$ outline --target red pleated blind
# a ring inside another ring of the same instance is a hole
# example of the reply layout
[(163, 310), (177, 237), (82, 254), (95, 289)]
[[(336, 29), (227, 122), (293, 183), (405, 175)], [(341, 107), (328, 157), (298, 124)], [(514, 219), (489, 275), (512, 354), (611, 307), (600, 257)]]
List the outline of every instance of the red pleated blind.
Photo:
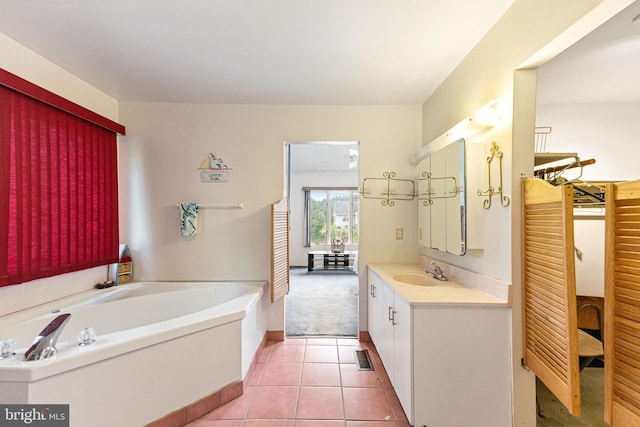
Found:
[(118, 229), (117, 152), (116, 133), (5, 86), (0, 86), (0, 287), (110, 263), (117, 261), (119, 240)]

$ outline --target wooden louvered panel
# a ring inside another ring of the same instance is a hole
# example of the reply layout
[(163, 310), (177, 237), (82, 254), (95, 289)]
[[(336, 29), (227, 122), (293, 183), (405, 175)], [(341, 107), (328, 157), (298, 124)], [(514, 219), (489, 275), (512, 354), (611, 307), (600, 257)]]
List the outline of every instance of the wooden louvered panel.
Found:
[(606, 189), (605, 248), (605, 421), (614, 426), (640, 426), (640, 180), (624, 183), (607, 185)]
[(274, 302), (288, 294), (289, 290), (289, 229), (288, 206), (286, 197), (279, 202), (272, 205), (271, 216), (272, 224), (272, 242), (271, 253), (272, 257), (271, 292), (271, 302)]
[(547, 387), (567, 408), (572, 415), (580, 416), (580, 394), (577, 325), (573, 233), (572, 186), (555, 187), (539, 179), (528, 179), (523, 181), (523, 278), (525, 363)]

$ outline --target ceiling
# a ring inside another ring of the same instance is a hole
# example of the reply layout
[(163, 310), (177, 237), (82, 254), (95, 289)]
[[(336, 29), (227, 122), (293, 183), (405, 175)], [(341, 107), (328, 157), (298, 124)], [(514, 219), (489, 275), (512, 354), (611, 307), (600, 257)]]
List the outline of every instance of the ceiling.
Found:
[(421, 105), (515, 0), (404, 0), (400, 2), (385, 0), (134, 0), (0, 0), (0, 32), (15, 40), (120, 101), (136, 101), (237, 104), (394, 105)]
[(352, 175), (356, 176), (358, 172), (358, 165), (359, 147), (357, 143), (341, 142), (312, 142), (308, 143), (290, 143), (290, 158), (289, 162), (291, 174), (335, 174)]
[[(0, 31), (120, 101), (177, 102), (231, 104), (390, 105), (421, 105), (515, 0), (403, 0), (402, 5), (386, 0), (132, 0), (0, 0)], [(538, 70), (538, 103), (623, 102), (640, 102), (640, 85), (635, 83), (640, 72), (640, 19), (632, 24), (632, 19), (640, 14), (639, 0)]]
[(640, 15), (640, 0), (631, 5), (546, 64), (539, 68), (537, 74), (538, 91), (537, 92), (537, 104), (577, 103), (640, 103), (640, 85), (638, 81), (640, 74), (640, 18), (634, 19)]

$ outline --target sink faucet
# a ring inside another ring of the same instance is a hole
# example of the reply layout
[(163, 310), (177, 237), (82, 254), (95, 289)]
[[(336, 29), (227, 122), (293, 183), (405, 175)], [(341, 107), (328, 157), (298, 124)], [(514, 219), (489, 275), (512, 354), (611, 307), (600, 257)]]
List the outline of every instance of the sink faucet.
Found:
[(67, 313), (58, 316), (47, 325), (38, 335), (31, 346), (25, 353), (25, 360), (29, 361), (49, 358), (55, 355), (57, 352), (55, 345), (62, 330), (70, 319), (71, 314)]
[(430, 266), (425, 269), (425, 272), (432, 275), (435, 279), (443, 281), (447, 281), (448, 280), (446, 276), (444, 276), (442, 269), (439, 267), (435, 261), (431, 261)]

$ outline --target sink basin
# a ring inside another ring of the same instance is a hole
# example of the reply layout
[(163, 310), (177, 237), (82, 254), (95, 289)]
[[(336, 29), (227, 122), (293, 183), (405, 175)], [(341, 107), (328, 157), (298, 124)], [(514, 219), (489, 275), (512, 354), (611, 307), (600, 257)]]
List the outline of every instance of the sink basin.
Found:
[(425, 274), (413, 273), (400, 273), (394, 275), (393, 279), (400, 282), (413, 285), (430, 286), (434, 286), (436, 283), (434, 279), (430, 277)]

